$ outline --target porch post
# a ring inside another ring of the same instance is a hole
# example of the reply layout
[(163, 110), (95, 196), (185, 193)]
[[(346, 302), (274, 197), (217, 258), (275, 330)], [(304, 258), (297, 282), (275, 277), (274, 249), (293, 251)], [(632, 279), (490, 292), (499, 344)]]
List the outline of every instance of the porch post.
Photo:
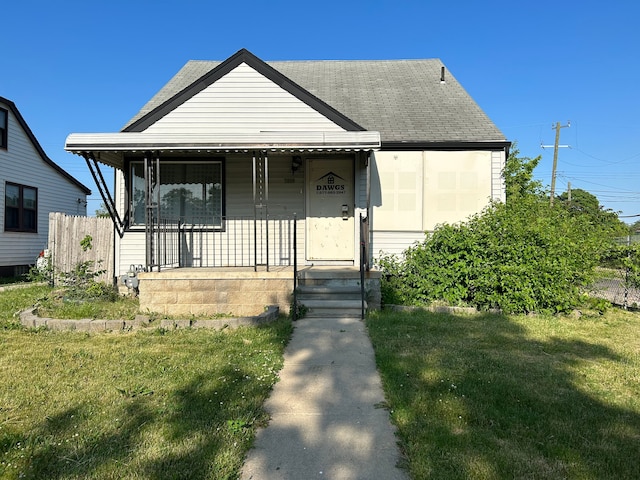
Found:
[(257, 206), (256, 208), (257, 200), (257, 170), (256, 153), (254, 150), (253, 155), (253, 195), (254, 217), (254, 271), (257, 271)]
[(370, 151), (365, 153), (366, 181), (366, 216), (369, 220), (370, 203), (371, 189), (371, 167), (372, 157), (373, 153)]
[[(266, 151), (253, 151), (253, 194), (254, 216), (254, 271), (257, 271), (258, 261), (258, 254), (262, 255), (264, 246), (262, 241), (263, 237), (263, 227), (266, 246), (266, 263), (265, 263), (268, 272), (269, 268), (269, 257), (268, 209), (268, 157)], [(258, 220), (262, 221), (260, 233), (260, 245), (258, 245)], [(257, 212), (260, 211), (260, 216)]]
[[(145, 257), (146, 266), (148, 271), (152, 271), (154, 266), (158, 264), (158, 270), (160, 269), (159, 262), (156, 257), (157, 256), (156, 247), (157, 242), (155, 237), (156, 231), (160, 231), (155, 227), (158, 220), (159, 206), (159, 156), (157, 155), (153, 158), (153, 152), (145, 152), (144, 161), (145, 191), (145, 244), (146, 246)], [(158, 198), (154, 198), (154, 190), (156, 194)]]
[(269, 271), (269, 215), (268, 208), (269, 186), (269, 178), (268, 155), (266, 151), (264, 151), (264, 201), (260, 203), (264, 203), (264, 215), (266, 223), (265, 227), (266, 243), (266, 270)]

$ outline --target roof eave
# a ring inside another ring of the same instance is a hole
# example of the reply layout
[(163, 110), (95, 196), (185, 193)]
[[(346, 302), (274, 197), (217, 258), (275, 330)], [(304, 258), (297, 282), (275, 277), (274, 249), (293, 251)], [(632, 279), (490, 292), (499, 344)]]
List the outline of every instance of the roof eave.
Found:
[(7, 105), (37, 152), (42, 160), (70, 182), (77, 186), (86, 196), (91, 195), (91, 190), (70, 174), (51, 159), (47, 155), (40, 144), (24, 118), (13, 101), (0, 96), (0, 103)]
[(501, 140), (487, 140), (459, 141), (382, 141), (380, 150), (385, 151), (398, 151), (421, 150), (453, 151), (470, 150), (500, 150), (509, 149), (511, 145), (511, 141)]
[(110, 162), (101, 161), (121, 169), (121, 158), (123, 153), (130, 153), (150, 151), (163, 152), (247, 152), (253, 150), (287, 152), (316, 151), (324, 152), (335, 151), (367, 151), (380, 149), (381, 144), (379, 132), (348, 132), (341, 131), (337, 132), (270, 132), (231, 134), (152, 134), (144, 132), (92, 133), (76, 133), (68, 136), (65, 145), (65, 150), (83, 156), (93, 152), (111, 152), (114, 160)]

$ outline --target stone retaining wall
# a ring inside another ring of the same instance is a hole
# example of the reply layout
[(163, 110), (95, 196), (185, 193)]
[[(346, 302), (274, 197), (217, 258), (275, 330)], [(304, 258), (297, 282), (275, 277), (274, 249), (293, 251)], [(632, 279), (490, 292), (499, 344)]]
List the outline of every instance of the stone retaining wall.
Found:
[(240, 326), (255, 326), (275, 320), (279, 315), (279, 310), (277, 306), (270, 306), (259, 315), (248, 317), (227, 317), (212, 319), (200, 319), (196, 320), (184, 319), (164, 319), (152, 324), (148, 316), (139, 315), (132, 320), (79, 319), (75, 320), (41, 317), (37, 316), (37, 308), (33, 307), (20, 313), (20, 321), (23, 326), (29, 328), (36, 328), (43, 327), (53, 330), (71, 330), (85, 332), (125, 331), (156, 326), (160, 328), (170, 329), (183, 328), (204, 328), (220, 330), (226, 328), (236, 328)]

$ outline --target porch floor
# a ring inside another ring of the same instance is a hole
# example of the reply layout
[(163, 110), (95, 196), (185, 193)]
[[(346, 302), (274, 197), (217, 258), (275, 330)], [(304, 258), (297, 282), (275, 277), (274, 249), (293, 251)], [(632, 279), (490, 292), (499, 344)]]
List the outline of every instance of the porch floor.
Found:
[[(252, 267), (193, 267), (168, 268), (164, 269), (159, 272), (145, 272), (140, 274), (141, 278), (150, 274), (154, 276), (170, 278), (217, 278), (244, 277), (246, 278), (268, 276), (293, 278), (293, 266), (270, 266), (268, 270), (265, 266), (260, 266), (256, 269)], [(359, 267), (355, 266), (326, 266), (307, 265), (298, 267), (298, 277), (303, 278), (307, 277), (312, 278), (350, 278), (359, 277)], [(366, 276), (379, 277), (380, 273), (376, 270), (365, 272)]]

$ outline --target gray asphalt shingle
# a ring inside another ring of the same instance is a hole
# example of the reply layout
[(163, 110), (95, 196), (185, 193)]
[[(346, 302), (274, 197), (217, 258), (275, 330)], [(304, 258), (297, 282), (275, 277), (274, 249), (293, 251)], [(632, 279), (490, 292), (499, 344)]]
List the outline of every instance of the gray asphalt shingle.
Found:
[[(266, 63), (303, 88), (366, 129), (381, 132), (382, 142), (506, 142), (505, 137), (448, 70), (443, 84), (440, 80), (442, 63), (439, 59), (420, 60), (312, 61), (278, 61)], [(212, 61), (189, 61), (140, 111), (127, 125), (131, 124), (201, 78), (221, 63)]]

